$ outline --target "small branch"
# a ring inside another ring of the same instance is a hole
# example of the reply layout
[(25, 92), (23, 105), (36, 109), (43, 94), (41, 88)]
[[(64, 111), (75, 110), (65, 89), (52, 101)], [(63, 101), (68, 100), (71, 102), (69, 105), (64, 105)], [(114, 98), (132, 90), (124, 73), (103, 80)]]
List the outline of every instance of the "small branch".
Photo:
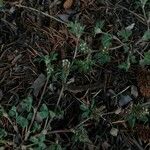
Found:
[(125, 7), (121, 6), (122, 5), (117, 4), (117, 7), (125, 10), (129, 12), (138, 18), (142, 24), (143, 23), (144, 25), (148, 25), (145, 23), (145, 19), (136, 13), (130, 10)]
[(43, 97), (45, 93), (46, 89), (49, 79), (49, 77), (47, 77), (47, 81), (46, 82), (42, 93), (37, 106), (34, 110), (34, 113), (30, 124), (28, 128), (27, 132), (25, 136), (25, 139), (23, 140), (27, 141), (28, 137), (29, 137), (31, 128), (34, 122), (38, 109), (41, 104)]
[(52, 134), (63, 133), (69, 133), (73, 132), (73, 130), (69, 130), (66, 129), (62, 130), (57, 130), (48, 132), (48, 134)]
[(84, 120), (75, 127), (76, 128), (80, 127), (82, 125), (91, 119), (90, 117)]
[(19, 4), (15, 5), (15, 6), (29, 10), (40, 14), (44, 16), (48, 17), (56, 21), (64, 24), (67, 25), (66, 23), (59, 19), (55, 17), (43, 12), (38, 10), (31, 7), (29, 7), (22, 5), (17, 5)]
[(77, 44), (76, 45), (74, 54), (73, 59), (75, 59), (77, 55), (79, 43), (79, 37), (77, 40)]
[(146, 7), (142, 6), (142, 10), (143, 12), (144, 18), (147, 24), (147, 28), (149, 31), (149, 24), (148, 19), (146, 15), (145, 8)]
[(56, 107), (58, 107), (59, 104), (62, 96), (63, 94), (64, 89), (64, 85), (63, 84), (60, 92), (59, 97), (57, 101)]

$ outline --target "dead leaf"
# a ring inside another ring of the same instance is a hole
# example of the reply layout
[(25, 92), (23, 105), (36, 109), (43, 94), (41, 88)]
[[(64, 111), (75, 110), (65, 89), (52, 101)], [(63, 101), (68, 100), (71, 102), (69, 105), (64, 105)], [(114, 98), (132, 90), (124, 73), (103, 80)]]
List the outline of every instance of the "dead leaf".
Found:
[(125, 29), (130, 31), (134, 28), (135, 24), (136, 23), (132, 23), (132, 24), (126, 27)]
[(131, 95), (133, 95), (136, 99), (138, 96), (138, 90), (136, 86), (132, 85), (131, 88)]
[(65, 22), (68, 22), (69, 20), (69, 16), (71, 15), (65, 14), (61, 14), (57, 15), (59, 19), (60, 19)]
[(121, 110), (123, 109), (119, 108), (115, 111), (115, 115), (116, 113), (117, 115), (121, 113), (123, 111)]
[(102, 143), (102, 149), (104, 150), (108, 150), (110, 146), (111, 148), (111, 145), (106, 141)]
[(39, 123), (41, 123), (43, 120), (38, 111), (35, 118), (35, 120)]
[(70, 9), (73, 4), (73, 1), (75, 0), (65, 0), (64, 4), (63, 5), (64, 9)]
[(46, 80), (46, 79), (45, 75), (41, 73), (38, 77), (34, 82), (32, 86), (30, 87), (33, 88), (33, 93), (35, 97), (37, 97)]
[(119, 106), (122, 107), (126, 105), (133, 100), (132, 99), (129, 95), (121, 95), (120, 99), (119, 100)]

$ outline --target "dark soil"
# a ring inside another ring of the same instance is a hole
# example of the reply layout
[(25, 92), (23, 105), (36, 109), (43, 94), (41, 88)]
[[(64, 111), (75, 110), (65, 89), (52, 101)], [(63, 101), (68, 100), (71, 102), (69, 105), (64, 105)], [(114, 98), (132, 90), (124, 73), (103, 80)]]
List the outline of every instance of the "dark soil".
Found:
[[(122, 47), (114, 49), (121, 44), (117, 40), (113, 40), (109, 53), (111, 57), (111, 61), (103, 65), (95, 64), (88, 73), (81, 72), (77, 69), (70, 71), (67, 81), (74, 80), (63, 92), (60, 101), (59, 106), (57, 111), (63, 112), (63, 117), (53, 119), (50, 123), (50, 129), (47, 131), (45, 143), (48, 150), (50, 145), (55, 143), (60, 144), (62, 148), (70, 150), (71, 149), (75, 150), (86, 149), (93, 150), (104, 149), (102, 150), (110, 149), (114, 150), (141, 149), (139, 150), (149, 149), (150, 129), (149, 127), (150, 117), (148, 113), (148, 120), (145, 124), (141, 121), (137, 120), (133, 129), (125, 118), (125, 116), (130, 113), (131, 109), (138, 104), (144, 104), (150, 101), (150, 85), (149, 87), (150, 77), (149, 66), (141, 67), (138, 63), (132, 64), (127, 72), (117, 67), (118, 65), (125, 61), (128, 56), (124, 51)], [(44, 92), (41, 104), (45, 103), (50, 111), (55, 111), (57, 101), (59, 97), (62, 86), (62, 82), (60, 78), (50, 77), (47, 84), (45, 80), (43, 85), (36, 96), (31, 88), (41, 73), (47, 78), (46, 66), (42, 58), (46, 55), (53, 53), (57, 53), (58, 59), (54, 62), (55, 68), (60, 67), (62, 60), (67, 59), (71, 62), (73, 59), (74, 50), (77, 43), (77, 39), (69, 30), (66, 24), (58, 18), (60, 14), (67, 14), (67, 10), (63, 8), (64, 1), (32, 0), (24, 0), (20, 5), (18, 1), (6, 0), (0, 11), (0, 99), (2, 108), (8, 113), (12, 106), (18, 107), (25, 97), (32, 96), (34, 102), (33, 107), (38, 107), (42, 93)], [(144, 33), (148, 28), (143, 16), (142, 9), (135, 0), (122, 0), (118, 1), (110, 0), (106, 1), (100, 0), (76, 0), (70, 9), (75, 13), (70, 13), (69, 20), (74, 22), (76, 20), (85, 26), (84, 34), (81, 38), (86, 41), (93, 52), (92, 55), (95, 56), (97, 50), (102, 49), (101, 38), (101, 33), (93, 37), (93, 29), (98, 20), (105, 20), (104, 32), (118, 36), (117, 32), (134, 23), (135, 23), (129, 43), (131, 53), (135, 54), (136, 60), (140, 60), (142, 55), (150, 49), (150, 45), (149, 41), (141, 42), (140, 41)], [(5, 139), (6, 143), (0, 142), (0, 145), (6, 149), (23, 149), (22, 146), (31, 144), (30, 140), (24, 141), (26, 129), (22, 129), (16, 122), (15, 119), (12, 119), (13, 125), (17, 125), (19, 130), (17, 134), (7, 118), (2, 116), (0, 122), (0, 126), (8, 133)], [(102, 112), (95, 112), (95, 119), (90, 119), (84, 122), (82, 115), (81, 104), (83, 103), (89, 107), (93, 100), (97, 109), (105, 106)], [(88, 142), (75, 142), (74, 138), (74, 134), (71, 130), (81, 125), (87, 133), (89, 140)], [(121, 95), (129, 95), (133, 100), (128, 103), (120, 106), (119, 102)], [(119, 129), (116, 137), (110, 134), (111, 127)], [(132, 96), (131, 89), (132, 85), (137, 88), (138, 96)], [(150, 9), (150, 3), (148, 2), (145, 8), (147, 13)], [(110, 112), (115, 112), (118, 108), (122, 109), (119, 115)], [(76, 59), (84, 59), (85, 55), (77, 55)], [(30, 134), (33, 136), (41, 133), (42, 130)], [(40, 122), (41, 128), (44, 128), (45, 120)], [(44, 14), (57, 17), (58, 21)], [(52, 92), (49, 85), (53, 86), (54, 90)], [(101, 113), (105, 115), (97, 117)], [(117, 96), (115, 98), (114, 92)], [(148, 136), (145, 132), (149, 133)]]

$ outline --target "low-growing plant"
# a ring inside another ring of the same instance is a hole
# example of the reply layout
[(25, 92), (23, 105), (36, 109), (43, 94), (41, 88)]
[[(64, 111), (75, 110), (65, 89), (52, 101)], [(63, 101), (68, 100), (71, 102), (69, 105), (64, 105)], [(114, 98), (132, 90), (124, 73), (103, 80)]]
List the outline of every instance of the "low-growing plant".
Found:
[[(17, 130), (17, 132), (19, 132), (18, 129), (25, 131), (28, 131), (26, 130), (30, 129), (31, 136), (29, 136), (27, 140), (31, 142), (31, 144), (24, 146), (31, 147), (34, 149), (44, 150), (47, 147), (45, 143), (46, 139), (46, 135), (48, 130), (51, 130), (50, 126), (51, 125), (46, 123), (49, 119), (51, 121), (48, 123), (51, 123), (52, 120), (57, 119), (62, 119), (64, 114), (65, 113), (58, 108), (53, 111), (48, 109), (47, 105), (44, 103), (40, 106), (36, 113), (36, 116), (33, 121), (33, 124), (29, 124), (31, 123), (35, 112), (34, 113), (35, 109), (33, 103), (33, 98), (30, 96), (28, 96), (28, 97), (24, 99), (16, 106), (12, 106), (12, 107), (9, 111), (7, 116), (3, 109), (1, 109), (1, 113), (10, 118), (11, 123), (14, 122), (16, 122)], [(1, 129), (0, 132), (0, 138), (4, 138), (7, 137), (7, 132), (3, 129)], [(45, 128), (42, 127), (42, 125), (45, 121)], [(32, 125), (31, 128), (28, 126)], [(46, 126), (48, 125), (48, 127)], [(15, 126), (14, 128), (16, 128)], [(26, 136), (26, 133), (25, 134)]]
[(123, 42), (127, 42), (131, 36), (132, 35), (132, 31), (127, 29), (122, 29), (122, 30), (118, 32), (118, 36), (120, 36), (122, 38)]
[(51, 53), (50, 55), (46, 55), (42, 57), (42, 60), (45, 62), (47, 74), (48, 76), (52, 76), (52, 75), (54, 72), (54, 66), (53, 62), (57, 60), (57, 53)]
[(74, 61), (74, 66), (73, 67), (74, 69), (80, 71), (78, 72), (89, 73), (87, 72), (91, 71), (92, 68), (94, 64), (94, 61), (90, 59), (85, 59), (87, 60), (78, 60)]
[(94, 29), (94, 35), (102, 33), (103, 28), (105, 23), (104, 20), (100, 20), (98, 21), (97, 21), (95, 26)]
[(97, 63), (100, 63), (98, 64), (103, 65), (109, 63), (111, 60), (109, 52), (107, 50), (103, 50), (101, 51), (96, 54), (95, 55), (94, 57)]
[(78, 128), (74, 130), (74, 134), (72, 138), (72, 141), (76, 143), (78, 142), (83, 143), (89, 142), (90, 141), (88, 135), (87, 130), (82, 126), (78, 127)]
[(111, 46), (112, 42), (112, 38), (111, 34), (106, 33), (104, 34), (103, 35), (101, 40), (102, 44), (102, 45), (104, 49), (107, 49)]
[(142, 38), (144, 42), (145, 41), (150, 41), (150, 29), (146, 31), (145, 32)]
[(121, 69), (125, 70), (127, 72), (129, 69), (131, 65), (132, 64), (136, 63), (135, 56), (131, 54), (133, 53), (129, 53), (126, 61), (118, 65), (120, 66), (117, 66)]
[(69, 22), (68, 24), (68, 27), (71, 33), (73, 33), (79, 40), (82, 35), (84, 31), (85, 27), (82, 25), (77, 21), (73, 22)]
[(146, 65), (150, 65), (150, 51), (144, 53), (144, 58), (140, 60), (140, 65), (145, 66)]
[(129, 123), (129, 125), (133, 128), (135, 126), (136, 122), (140, 121), (144, 123), (144, 124), (148, 122), (148, 117), (149, 113), (147, 107), (146, 107), (141, 104), (136, 104), (138, 105), (133, 105), (133, 106), (130, 112), (126, 117), (126, 119)]
[(101, 117), (105, 108), (105, 106), (98, 107), (95, 103), (94, 99), (91, 103), (92, 104), (86, 105), (87, 104), (82, 104), (81, 103), (80, 108), (82, 111), (82, 116), (80, 116), (84, 119), (90, 118), (91, 119), (96, 120), (94, 121), (99, 122), (99, 120)]

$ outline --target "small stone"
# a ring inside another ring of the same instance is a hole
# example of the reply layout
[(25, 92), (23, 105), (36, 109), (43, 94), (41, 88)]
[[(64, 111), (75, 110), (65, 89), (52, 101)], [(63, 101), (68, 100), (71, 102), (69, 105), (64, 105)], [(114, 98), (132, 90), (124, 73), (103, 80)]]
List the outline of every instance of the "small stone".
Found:
[(129, 95), (121, 95), (120, 99), (119, 100), (119, 106), (122, 107), (126, 105), (133, 100), (132, 99)]
[(113, 136), (117, 136), (119, 131), (117, 128), (113, 128), (110, 130), (110, 134)]

